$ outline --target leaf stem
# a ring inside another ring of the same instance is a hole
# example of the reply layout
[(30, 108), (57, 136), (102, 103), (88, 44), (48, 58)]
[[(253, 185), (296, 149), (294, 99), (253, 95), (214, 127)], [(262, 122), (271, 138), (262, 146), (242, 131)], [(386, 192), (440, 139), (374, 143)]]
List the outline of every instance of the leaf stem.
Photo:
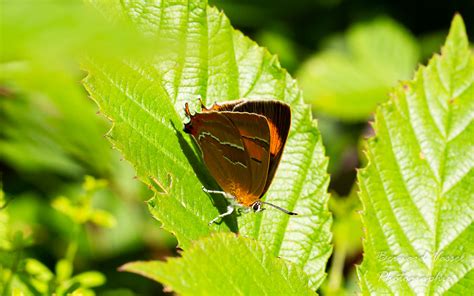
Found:
[(341, 286), (345, 259), (346, 258), (347, 248), (346, 244), (343, 244), (336, 247), (334, 252), (334, 256), (331, 265), (329, 277), (328, 293), (329, 295), (336, 294), (341, 290)]
[(76, 223), (74, 223), (73, 230), (72, 238), (67, 248), (66, 254), (65, 255), (65, 259), (70, 262), (72, 266), (73, 264), (78, 247), (78, 243), (79, 235), (80, 225)]
[(11, 283), (15, 274), (16, 274), (18, 267), (19, 264), (21, 260), (23, 248), (23, 246), (22, 244), (18, 250), (17, 249), (16, 255), (11, 267), (11, 272), (7, 280), (6, 281), (4, 288), (3, 293), (2, 293), (4, 296), (9, 295), (8, 292), (10, 289)]

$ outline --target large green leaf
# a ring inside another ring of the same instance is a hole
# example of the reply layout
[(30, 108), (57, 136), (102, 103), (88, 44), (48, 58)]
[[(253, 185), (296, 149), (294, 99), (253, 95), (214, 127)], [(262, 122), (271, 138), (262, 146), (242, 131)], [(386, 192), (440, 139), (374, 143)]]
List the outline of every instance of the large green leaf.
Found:
[(95, 115), (94, 106), (87, 98), (84, 91), (77, 82), (80, 78), (79, 71), (75, 73), (65, 66), (51, 63), (46, 64), (36, 61), (30, 61), (25, 58), (22, 62), (13, 62), (0, 64), (0, 86), (4, 91), (0, 96), (0, 159), (21, 172), (53, 172), (71, 176), (77, 176), (83, 174), (85, 169), (100, 175), (109, 175), (116, 162), (109, 146), (103, 141), (90, 139), (100, 139), (107, 128), (106, 122)]
[(414, 80), (402, 83), (392, 94), (390, 101), (377, 110), (375, 124), (376, 136), (368, 141), (368, 166), (359, 172), (360, 196), (364, 206), (363, 221), (366, 230), (364, 242), (364, 260), (359, 269), (360, 285), (364, 294), (396, 294), (439, 295), (444, 293), (460, 295), (471, 294), (474, 289), (474, 123), (474, 57), (469, 47), (461, 16), (455, 16), (450, 33), (440, 55), (435, 55), (426, 67), (422, 67), (416, 72)]
[(14, 169), (27, 174), (42, 172), (41, 185), (49, 190), (55, 186), (44, 186), (55, 177), (50, 173), (78, 177), (85, 173), (103, 176), (108, 176), (123, 170), (117, 168), (116, 153), (110, 150), (110, 145), (100, 139), (108, 128), (106, 121), (95, 114), (96, 106), (87, 97), (82, 85), (78, 82), (83, 74), (73, 59), (87, 51), (110, 51), (117, 52), (116, 48), (127, 48), (139, 51), (134, 42), (123, 43), (124, 38), (133, 39), (136, 35), (117, 23), (112, 24), (84, 5), (82, 0), (45, 0), (43, 1), (0, 1), (1, 22), (0, 66), (0, 161), (5, 162)]
[(308, 277), (295, 265), (266, 254), (266, 250), (259, 245), (256, 241), (231, 234), (222, 233), (212, 235), (197, 241), (184, 253), (182, 258), (172, 258), (165, 262), (154, 261), (129, 263), (121, 268), (124, 270), (137, 273), (161, 282), (181, 295), (314, 295), (308, 285)]
[(389, 90), (399, 79), (408, 79), (412, 74), (419, 56), (419, 50), (415, 41), (411, 34), (400, 25), (386, 18), (380, 18), (371, 22), (356, 25), (345, 34), (344, 39), (340, 38), (334, 43), (338, 45), (313, 55), (302, 67), (298, 74), (298, 78), (304, 91), (305, 98), (313, 104), (316, 112), (321, 113), (349, 121), (366, 120), (375, 109), (377, 104), (384, 101)]
[[(176, 235), (181, 246), (185, 248), (194, 240), (216, 231), (238, 231), (240, 234), (259, 239), (271, 254), (287, 259), (302, 267), (309, 274), (312, 287), (316, 288), (324, 277), (324, 268), (331, 251), (330, 240), (331, 217), (327, 208), (327, 189), (329, 178), (326, 172), (327, 162), (318, 130), (295, 82), (280, 66), (276, 58), (231, 27), (228, 19), (215, 8), (209, 8), (206, 1), (163, 1), (150, 3), (146, 1), (126, 1), (116, 7), (100, 8), (104, 14), (114, 10), (116, 17), (125, 18), (150, 36), (158, 38), (156, 45), (160, 52), (146, 61), (130, 60), (106, 60), (95, 57), (85, 61), (84, 67), (89, 73), (84, 83), (92, 97), (115, 125), (108, 136), (114, 144), (136, 168), (139, 178), (157, 193), (149, 203), (152, 214), (163, 223), (163, 227)], [(190, 137), (181, 131), (185, 118), (183, 108), (185, 101), (190, 102), (193, 109), (198, 109), (198, 96), (206, 103), (244, 98), (253, 99), (280, 99), (292, 106), (292, 126), (283, 157), (274, 181), (267, 194), (266, 200), (301, 214), (293, 217), (270, 208), (262, 213), (231, 217), (219, 225), (208, 225), (209, 221), (225, 209), (225, 203), (221, 196), (210, 197), (201, 190), (201, 185), (217, 190), (215, 182), (210, 178)], [(174, 51), (166, 52), (165, 47), (172, 47)]]

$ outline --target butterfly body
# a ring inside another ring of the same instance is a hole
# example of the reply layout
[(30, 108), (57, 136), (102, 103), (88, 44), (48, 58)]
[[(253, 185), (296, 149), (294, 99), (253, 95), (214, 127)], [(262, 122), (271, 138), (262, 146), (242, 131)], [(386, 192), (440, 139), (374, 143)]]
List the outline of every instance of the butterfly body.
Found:
[[(277, 169), (289, 131), (291, 119), (291, 110), (287, 104), (272, 100), (237, 100), (214, 105), (208, 109), (202, 104), (202, 111), (195, 114), (190, 113), (188, 103), (185, 107), (186, 114), (190, 120), (185, 124), (184, 131), (192, 135), (200, 148), (204, 162), (212, 175), (223, 190), (225, 196), (235, 199), (239, 205), (259, 211), (263, 202), (259, 201), (268, 189)], [(295, 214), (285, 210), (288, 213)]]

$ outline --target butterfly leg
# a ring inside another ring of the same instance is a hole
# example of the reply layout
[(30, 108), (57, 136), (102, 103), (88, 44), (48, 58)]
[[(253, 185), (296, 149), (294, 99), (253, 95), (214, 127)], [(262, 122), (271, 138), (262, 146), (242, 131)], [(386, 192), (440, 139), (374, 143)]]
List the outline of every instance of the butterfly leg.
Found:
[(209, 222), (209, 226), (210, 225), (214, 223), (218, 220), (224, 217), (232, 214), (235, 208), (235, 206), (238, 206), (238, 204), (235, 204), (235, 198), (231, 195), (223, 191), (213, 190), (206, 189), (203, 185), (202, 190), (207, 193), (212, 194), (220, 194), (224, 196), (230, 203), (231, 204), (227, 206), (227, 210), (225, 213), (221, 214)]
[(240, 213), (242, 213), (246, 214), (252, 211), (252, 208), (248, 207), (240, 207), (239, 209)]
[(212, 194), (220, 194), (224, 195), (227, 199), (228, 197), (228, 196), (226, 192), (222, 191), (214, 190), (210, 190), (206, 188), (203, 186), (202, 185), (202, 190), (207, 193)]
[(227, 207), (227, 211), (225, 213), (221, 214), (209, 222), (209, 226), (210, 225), (214, 223), (218, 220), (224, 218), (226, 216), (231, 215), (234, 210), (234, 207), (232, 205), (228, 205)]

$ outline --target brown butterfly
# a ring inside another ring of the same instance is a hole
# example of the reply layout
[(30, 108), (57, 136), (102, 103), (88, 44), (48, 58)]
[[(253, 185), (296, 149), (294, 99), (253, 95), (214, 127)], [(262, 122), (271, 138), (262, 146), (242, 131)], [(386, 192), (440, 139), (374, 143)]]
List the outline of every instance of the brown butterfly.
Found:
[(242, 208), (256, 212), (263, 211), (262, 204), (269, 205), (291, 215), (297, 214), (270, 203), (259, 200), (267, 191), (272, 181), (281, 158), (288, 135), (291, 121), (291, 111), (290, 106), (280, 101), (270, 100), (248, 100), (242, 99), (214, 105), (208, 109), (201, 103), (202, 111), (194, 115), (190, 113), (188, 103), (185, 104), (185, 112), (190, 121), (185, 124), (184, 131), (192, 135), (201, 150), (204, 163), (223, 191), (210, 190), (203, 188), (204, 192), (223, 194), (230, 202), (226, 212), (213, 219), (209, 224), (232, 213), (235, 207)]

